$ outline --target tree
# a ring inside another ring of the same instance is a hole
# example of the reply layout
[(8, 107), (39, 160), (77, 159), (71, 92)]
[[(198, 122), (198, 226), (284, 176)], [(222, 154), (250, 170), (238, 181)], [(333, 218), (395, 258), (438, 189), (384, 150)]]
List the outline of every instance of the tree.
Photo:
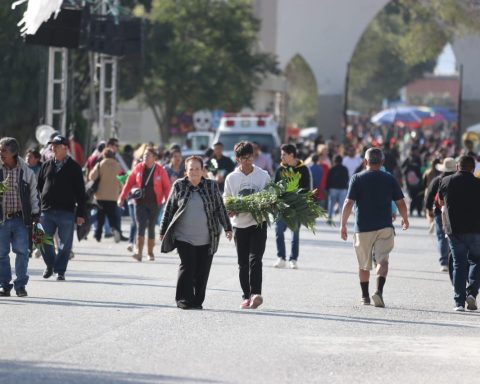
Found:
[(25, 45), (21, 37), (17, 24), (21, 17), (21, 10), (12, 11), (8, 6), (0, 7), (0, 22), (2, 26), (2, 32), (0, 36), (0, 49), (2, 53), (2, 59), (0, 63), (0, 111), (0, 136), (13, 136), (23, 144), (34, 137), (35, 129), (43, 113), (42, 94), (45, 78), (46, 48)]
[(351, 61), (350, 74), (349, 107), (365, 111), (379, 107), (383, 98), (396, 99), (399, 89), (415, 79), (422, 77), (425, 72), (430, 72), (434, 69), (437, 57), (447, 42), (451, 41), (455, 35), (480, 30), (479, 15), (478, 11), (470, 7), (472, 1), (462, 0), (392, 0), (370, 24), (357, 46)]
[[(250, 0), (153, 0), (148, 18), (151, 24), (147, 29), (145, 53), (143, 66), (130, 60), (128, 66), (135, 66), (143, 75), (138, 86), (142, 93), (144, 101), (152, 110), (157, 122), (161, 139), (166, 142), (169, 137), (168, 122), (179, 111), (189, 108), (196, 109), (200, 108), (221, 109), (235, 111), (244, 106), (250, 106), (253, 92), (267, 73), (278, 73), (275, 59), (271, 54), (259, 53), (256, 48), (259, 22), (254, 16)], [(131, 96), (136, 90), (135, 80), (130, 77), (127, 81), (124, 92)]]

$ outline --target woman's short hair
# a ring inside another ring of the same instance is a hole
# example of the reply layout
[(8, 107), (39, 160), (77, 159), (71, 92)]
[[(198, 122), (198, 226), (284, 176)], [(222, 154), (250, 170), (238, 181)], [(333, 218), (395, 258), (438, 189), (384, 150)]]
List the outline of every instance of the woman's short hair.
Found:
[(203, 165), (203, 160), (200, 156), (196, 156), (194, 155), (186, 158), (185, 163), (186, 164), (192, 161), (196, 161), (200, 164), (200, 168), (203, 169), (204, 163)]
[(41, 159), (41, 155), (39, 151), (35, 149), (31, 149), (33, 148), (26, 150), (26, 155), (31, 154), (35, 159), (39, 160)]

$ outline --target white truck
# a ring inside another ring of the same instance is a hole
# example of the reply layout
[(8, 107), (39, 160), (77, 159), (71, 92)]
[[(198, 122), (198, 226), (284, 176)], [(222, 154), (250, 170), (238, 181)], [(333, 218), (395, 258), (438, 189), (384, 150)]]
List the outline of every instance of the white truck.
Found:
[(221, 119), (219, 127), (213, 141), (222, 143), (224, 147), (224, 154), (230, 157), (234, 157), (233, 149), (235, 144), (241, 141), (245, 141), (256, 142), (264, 151), (272, 154), (279, 149), (281, 143), (278, 133), (278, 125), (271, 114), (261, 113), (225, 113)]

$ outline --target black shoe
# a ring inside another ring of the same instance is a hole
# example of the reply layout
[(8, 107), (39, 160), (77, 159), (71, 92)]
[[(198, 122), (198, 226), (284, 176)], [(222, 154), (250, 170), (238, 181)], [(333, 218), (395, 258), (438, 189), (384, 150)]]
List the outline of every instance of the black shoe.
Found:
[(16, 295), (19, 297), (24, 297), (28, 296), (27, 291), (26, 292), (25, 287), (22, 287), (16, 290)]
[(368, 297), (362, 297), (361, 300), (361, 304), (364, 305), (370, 305), (371, 303), (370, 297), (366, 296)]
[(198, 310), (203, 310), (203, 306), (201, 305), (195, 305), (191, 308), (193, 309)]
[(0, 288), (0, 297), (8, 297), (12, 295), (10, 293), (11, 289), (1, 288)]
[(129, 241), (129, 238), (122, 235), (120, 237), (120, 241)]
[(115, 235), (111, 234), (106, 234), (105, 233), (104, 238), (111, 238)]
[(191, 305), (185, 302), (181, 301), (180, 301), (178, 302), (177, 303), (177, 307), (184, 310), (188, 310), (194, 308)]
[(57, 276), (56, 280), (59, 281), (65, 281), (65, 275), (61, 273), (58, 273)]
[(53, 275), (53, 268), (49, 267), (47, 267), (44, 272), (43, 274), (43, 278), (47, 279)]

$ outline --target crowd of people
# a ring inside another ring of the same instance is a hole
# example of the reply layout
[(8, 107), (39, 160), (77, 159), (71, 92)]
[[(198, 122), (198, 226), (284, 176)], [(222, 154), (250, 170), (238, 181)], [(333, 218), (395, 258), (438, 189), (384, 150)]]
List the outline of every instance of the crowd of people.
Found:
[[(69, 261), (74, 255), (72, 248), (75, 226), (79, 240), (83, 240), (91, 231), (96, 241), (101, 242), (111, 236), (115, 242), (125, 241), (127, 250), (137, 262), (144, 260), (144, 249), (149, 261), (155, 261), (156, 227), (160, 227), (161, 252), (177, 251), (180, 259), (175, 300), (180, 309), (202, 309), (213, 256), (217, 251), (222, 228), (228, 240), (233, 239), (237, 252), (242, 300), (240, 308), (256, 308), (262, 304), (262, 263), (267, 236), (267, 223), (257, 223), (250, 214), (227, 212), (223, 199), (231, 196), (238, 197), (261, 191), (272, 181), (298, 174), (301, 191), (314, 191), (314, 200), (326, 210), (327, 223), (334, 225), (340, 220), (340, 238), (348, 239), (347, 220), (355, 209), (353, 243), (358, 262), (362, 304), (384, 307), (383, 289), (388, 273), (389, 255), (394, 245), (394, 219), (400, 214), (402, 229), (408, 229), (410, 216), (425, 217), (437, 237), (441, 271), (450, 271), (455, 290), (455, 310), (476, 309), (476, 298), (480, 282), (480, 210), (475, 204), (466, 206), (480, 193), (480, 179), (473, 177), (480, 169), (476, 154), (453, 143), (440, 129), (428, 132), (390, 127), (365, 126), (361, 123), (347, 128), (344, 140), (317, 138), (311, 142), (282, 144), (278, 163), (275, 155), (261, 152), (257, 143), (241, 142), (235, 146), (233, 159), (224, 155), (222, 143), (217, 143), (203, 156), (183, 157), (181, 145), (156, 147), (151, 143), (137, 146), (125, 145), (122, 152), (117, 138), (99, 142), (85, 161), (71, 142), (56, 132), (42, 150), (28, 149), (23, 160), (17, 140), (10, 137), (0, 139), (0, 181), (4, 187), (0, 192), (0, 296), (9, 296), (13, 287), (18, 297), (27, 296), (28, 260), (33, 251), (31, 228), (40, 224), (46, 234), (54, 239), (53, 244), (43, 243), (40, 252), (46, 266), (43, 276), (46, 280), (55, 274), (58, 281), (65, 280)], [(292, 231), (290, 252), (287, 256), (284, 234), (288, 227), (280, 217), (275, 224), (277, 259), (273, 267), (297, 269), (300, 252), (300, 230)], [(375, 293), (370, 297), (369, 288), (370, 271), (375, 266), (377, 276)], [(128, 237), (122, 233), (122, 214), (131, 217)], [(15, 278), (13, 282), (9, 256), (10, 248), (15, 254)]]

